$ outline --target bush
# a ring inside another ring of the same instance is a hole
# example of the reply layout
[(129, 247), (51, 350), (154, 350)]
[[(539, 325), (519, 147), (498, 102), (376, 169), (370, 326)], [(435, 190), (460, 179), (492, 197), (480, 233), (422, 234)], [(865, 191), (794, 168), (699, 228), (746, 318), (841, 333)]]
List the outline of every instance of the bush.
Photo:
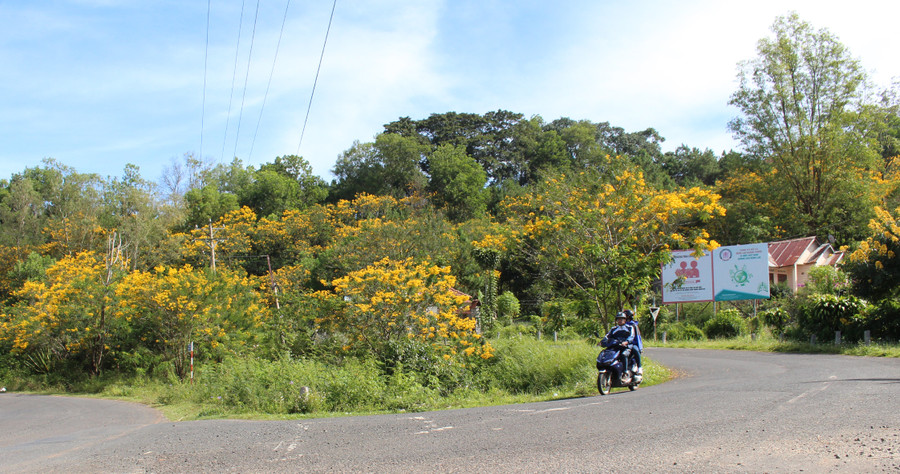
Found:
[(718, 312), (714, 317), (705, 323), (703, 329), (707, 337), (711, 339), (728, 338), (736, 337), (746, 332), (747, 328), (747, 323), (736, 309), (727, 309)]
[(873, 338), (885, 341), (895, 341), (900, 340), (900, 300), (893, 300), (887, 299), (880, 302), (876, 308), (869, 312), (869, 316), (865, 322), (866, 329), (870, 329)]
[(509, 324), (514, 320), (520, 316), (520, 302), (513, 293), (509, 291), (506, 291), (497, 297), (497, 306), (500, 320), (504, 322), (504, 324)]
[(704, 340), (705, 336), (702, 330), (693, 324), (681, 321), (683, 322), (670, 323), (666, 323), (658, 327), (658, 333), (660, 336), (664, 333), (668, 333), (666, 335), (667, 340), (676, 341)]
[(596, 377), (596, 371), (593, 363), (600, 349), (583, 341), (570, 341), (554, 343), (553, 341), (539, 341), (526, 337), (515, 338), (495, 340), (497, 350), (495, 358), (490, 360), (482, 373), (482, 379), (486, 387), (494, 387), (514, 393), (529, 393), (536, 394), (557, 387), (572, 387)]
[(842, 331), (842, 336), (848, 340), (861, 340), (864, 329), (864, 314), (868, 305), (865, 301), (853, 296), (841, 296), (826, 294), (824, 295), (815, 295), (809, 298), (801, 305), (798, 317), (798, 328), (808, 334), (814, 334), (822, 341), (828, 340), (834, 337), (835, 331)]
[(846, 292), (850, 286), (850, 281), (848, 275), (839, 269), (830, 265), (814, 266), (809, 272), (807, 284), (805, 290), (816, 294), (832, 294), (837, 295)]
[(385, 386), (381, 372), (374, 361), (348, 358), (341, 367), (330, 366), (317, 361), (302, 359), (267, 360), (230, 358), (205, 370), (197, 378), (196, 401), (206, 404), (221, 405), (225, 411), (271, 413), (275, 414), (308, 413), (319, 411), (359, 411), (379, 407), (384, 398)]
[(785, 329), (790, 321), (790, 314), (785, 309), (778, 307), (764, 310), (759, 315), (765, 325), (771, 328), (776, 335), (784, 334)]

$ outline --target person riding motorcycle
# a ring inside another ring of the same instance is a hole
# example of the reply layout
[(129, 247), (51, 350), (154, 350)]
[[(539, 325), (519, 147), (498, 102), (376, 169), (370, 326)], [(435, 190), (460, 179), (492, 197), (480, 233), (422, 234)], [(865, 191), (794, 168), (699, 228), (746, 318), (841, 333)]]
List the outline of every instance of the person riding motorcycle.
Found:
[(601, 341), (601, 346), (606, 347), (610, 347), (615, 345), (619, 345), (626, 349), (632, 348), (635, 341), (635, 331), (633, 326), (626, 324), (627, 320), (627, 315), (623, 312), (618, 312), (615, 318), (616, 323)]
[(632, 348), (632, 359), (637, 366), (636, 375), (643, 375), (642, 363), (642, 359), (641, 357), (643, 349), (642, 337), (640, 331), (638, 323), (634, 318), (634, 314), (633, 311), (627, 309), (623, 311), (626, 317), (626, 325), (633, 326), (635, 333), (635, 339)]

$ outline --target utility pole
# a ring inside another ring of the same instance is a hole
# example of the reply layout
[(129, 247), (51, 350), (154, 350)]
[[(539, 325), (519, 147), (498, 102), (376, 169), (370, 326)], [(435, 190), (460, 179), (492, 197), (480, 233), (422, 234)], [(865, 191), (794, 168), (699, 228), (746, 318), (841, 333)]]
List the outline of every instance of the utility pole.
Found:
[(207, 243), (210, 248), (211, 252), (211, 269), (215, 274), (216, 270), (216, 258), (215, 254), (217, 242), (224, 240), (225, 239), (217, 239), (215, 236), (215, 231), (222, 230), (225, 228), (214, 228), (210, 220), (208, 227), (209, 230), (209, 234), (208, 238), (199, 239)]

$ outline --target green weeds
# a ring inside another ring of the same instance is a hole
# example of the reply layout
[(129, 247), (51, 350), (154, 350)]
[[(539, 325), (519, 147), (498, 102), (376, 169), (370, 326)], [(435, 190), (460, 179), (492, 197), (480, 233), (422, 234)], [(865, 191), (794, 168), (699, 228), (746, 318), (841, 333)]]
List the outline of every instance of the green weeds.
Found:
[[(347, 358), (339, 362), (328, 363), (312, 359), (293, 359), (267, 360), (256, 358), (231, 358), (214, 365), (197, 367), (194, 382), (144, 377), (89, 382), (66, 392), (138, 401), (161, 409), (170, 420), (182, 420), (209, 418), (281, 418), (398, 412), (411, 412), (516, 403), (597, 395), (595, 360), (600, 348), (582, 339), (559, 340), (539, 340), (530, 336), (511, 336), (492, 340), (497, 355), (485, 363), (467, 368), (452, 380), (423, 374), (398, 364), (386, 367), (372, 359)], [(645, 358), (645, 387), (670, 379), (669, 370)]]

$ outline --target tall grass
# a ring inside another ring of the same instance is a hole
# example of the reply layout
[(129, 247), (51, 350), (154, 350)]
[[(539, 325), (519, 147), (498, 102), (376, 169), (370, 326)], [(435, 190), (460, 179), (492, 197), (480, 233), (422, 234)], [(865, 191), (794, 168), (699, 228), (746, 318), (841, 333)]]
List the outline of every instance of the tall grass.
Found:
[[(497, 356), (480, 364), (474, 364), (458, 377), (452, 379), (423, 374), (396, 364), (382, 364), (372, 359), (347, 358), (340, 362), (327, 363), (316, 359), (293, 359), (229, 358), (217, 364), (197, 367), (194, 381), (149, 376), (94, 379), (66, 386), (44, 384), (19, 375), (14, 384), (4, 379), (4, 385), (39, 391), (48, 389), (77, 394), (125, 399), (142, 402), (160, 408), (169, 419), (298, 417), (429, 410), (516, 403), (597, 395), (595, 361), (600, 348), (578, 337), (557, 341), (541, 340), (527, 334), (492, 338)], [(644, 357), (644, 386), (663, 382), (670, 377), (668, 370)]]
[[(437, 385), (439, 380), (423, 380), (421, 375), (397, 366), (387, 370), (371, 359), (346, 359), (340, 364), (328, 364), (314, 359), (228, 359), (215, 366), (199, 367), (193, 385), (188, 382), (171, 383), (146, 379), (108, 384), (100, 395), (127, 398), (158, 406), (171, 419), (221, 418), (226, 417), (255, 418), (313, 416), (434, 410), (452, 408), (518, 403), (561, 398), (592, 396), (597, 394), (595, 361), (600, 348), (581, 339), (553, 342), (525, 336), (492, 339), (498, 356), (472, 371), (463, 382), (457, 382), (451, 387)], [(645, 386), (666, 381), (670, 376), (668, 370), (644, 357)]]

